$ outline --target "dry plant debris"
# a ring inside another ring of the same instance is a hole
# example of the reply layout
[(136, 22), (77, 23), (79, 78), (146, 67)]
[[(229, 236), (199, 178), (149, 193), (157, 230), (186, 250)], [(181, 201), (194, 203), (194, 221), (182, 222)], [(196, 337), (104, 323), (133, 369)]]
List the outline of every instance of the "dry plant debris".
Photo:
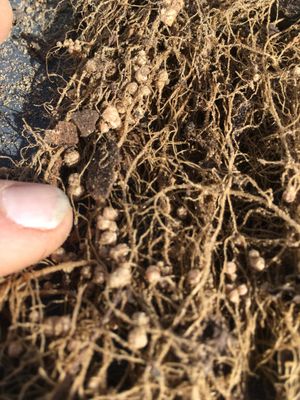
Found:
[(75, 226), (67, 243), (47, 260), (17, 276), (4, 279), (1, 284), (2, 329), (1, 346), (5, 373), (1, 377), (1, 390), (7, 398), (62, 398), (112, 400), (173, 399), (239, 400), (244, 399), (299, 400), (300, 352), (299, 292), (300, 288), (300, 160), (300, 73), (299, 0), (221, 0), (99, 1), (73, 0), (72, 4), (78, 24), (47, 53), (47, 61), (57, 60), (58, 98), (47, 109), (54, 122), (46, 132), (36, 132), (26, 126), (36, 140), (29, 139), (28, 150), (36, 149), (35, 157), (25, 155), (18, 167), (31, 168), (39, 180), (59, 185), (69, 193), (74, 208)]

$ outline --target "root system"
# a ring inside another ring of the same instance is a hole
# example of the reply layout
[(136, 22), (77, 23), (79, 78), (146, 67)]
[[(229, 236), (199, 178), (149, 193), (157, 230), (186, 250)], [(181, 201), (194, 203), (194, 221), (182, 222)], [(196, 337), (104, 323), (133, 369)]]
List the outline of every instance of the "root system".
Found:
[[(69, 193), (74, 208), (75, 226), (65, 246), (42, 263), (16, 276), (4, 279), (1, 286), (1, 345), (3, 374), (0, 382), (2, 398), (92, 399), (115, 400), (166, 399), (219, 400), (261, 399), (300, 400), (300, 321), (299, 316), (300, 258), (299, 245), (300, 223), (300, 80), (299, 5), (298, 1), (244, 0), (162, 0), (113, 0), (105, 1), (73, 0), (74, 15), (79, 24), (51, 48), (46, 59), (57, 66), (48, 77), (58, 87), (55, 104), (44, 104), (53, 124), (43, 133), (26, 126), (25, 132), (32, 134), (19, 168), (30, 167), (37, 180), (57, 185)], [(34, 149), (35, 159), (25, 156)]]

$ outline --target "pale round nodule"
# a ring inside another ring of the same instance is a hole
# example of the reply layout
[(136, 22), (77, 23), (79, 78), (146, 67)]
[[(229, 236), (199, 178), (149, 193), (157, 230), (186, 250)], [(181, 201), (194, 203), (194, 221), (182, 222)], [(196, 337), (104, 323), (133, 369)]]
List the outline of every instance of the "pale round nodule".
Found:
[(132, 317), (132, 319), (137, 325), (142, 326), (146, 326), (148, 325), (150, 320), (148, 316), (143, 312), (135, 312)]
[(137, 65), (141, 66), (141, 67), (147, 64), (147, 56), (145, 51), (143, 50), (141, 50), (136, 57), (135, 61)]
[(64, 163), (69, 167), (76, 165), (80, 160), (80, 155), (78, 151), (73, 149), (71, 150), (66, 151), (64, 157)]
[(249, 258), (251, 259), (260, 257), (260, 255), (259, 251), (255, 250), (256, 249), (251, 249), (248, 254)]
[(119, 115), (119, 113), (116, 107), (110, 105), (106, 107), (107, 108), (103, 111), (102, 116), (103, 120), (113, 129), (116, 129), (120, 127), (121, 125), (121, 119)]
[(132, 95), (136, 93), (138, 89), (138, 84), (135, 82), (130, 82), (126, 87), (127, 92)]
[(151, 93), (151, 91), (149, 87), (145, 85), (141, 87), (139, 91), (139, 95), (142, 97), (146, 97), (150, 95)]
[(62, 247), (60, 247), (57, 249), (52, 253), (51, 254), (51, 260), (54, 262), (59, 263), (63, 261), (66, 257), (66, 252), (64, 248)]
[(114, 261), (119, 262), (121, 261), (129, 254), (130, 250), (130, 249), (126, 243), (120, 243), (110, 250), (110, 256)]
[(237, 267), (235, 263), (236, 262), (230, 261), (228, 262), (226, 262), (224, 266), (225, 272), (225, 274), (230, 275), (232, 275), (236, 273)]
[(112, 231), (106, 231), (104, 232), (103, 232), (99, 240), (99, 245), (111, 245), (116, 243), (117, 239), (117, 233)]
[(297, 189), (295, 187), (291, 186), (290, 186), (288, 187), (287, 187), (285, 191), (284, 191), (282, 196), (284, 201), (287, 203), (291, 203), (295, 201), (297, 193)]
[(145, 327), (137, 327), (132, 329), (129, 333), (128, 338), (128, 342), (131, 348), (135, 350), (138, 350), (143, 348), (147, 346), (148, 342), (147, 334), (145, 329), (143, 328)]
[(193, 269), (189, 271), (187, 275), (187, 280), (190, 285), (193, 286), (197, 285), (200, 281), (201, 275), (201, 271), (198, 269)]
[(111, 228), (110, 230), (111, 222), (113, 221), (106, 219), (105, 219), (102, 215), (97, 218), (97, 224), (96, 222), (97, 229), (101, 231), (112, 230)]
[(237, 289), (240, 296), (245, 296), (248, 292), (248, 288), (247, 288), (246, 284), (242, 284), (240, 285), (239, 285)]
[(131, 272), (130, 270), (125, 268), (119, 267), (113, 272), (109, 275), (108, 280), (108, 284), (109, 288), (113, 289), (114, 288), (120, 288), (129, 285), (131, 281)]
[(111, 207), (105, 207), (103, 211), (103, 216), (104, 218), (109, 220), (114, 221), (118, 218), (118, 211), (115, 209)]
[(161, 274), (160, 269), (156, 266), (150, 266), (146, 269), (145, 273), (145, 277), (147, 281), (151, 284), (155, 285), (157, 283), (161, 280)]
[(68, 315), (65, 315), (61, 316), (52, 316), (45, 319), (43, 323), (44, 331), (45, 335), (48, 336), (59, 336), (67, 334), (71, 327), (71, 317)]
[(250, 260), (250, 266), (254, 269), (258, 271), (262, 271), (266, 268), (265, 261), (263, 257), (259, 257), (256, 259)]
[(135, 78), (139, 83), (143, 83), (147, 82), (149, 73), (150, 73), (150, 69), (149, 68), (145, 66), (146, 67), (142, 67), (136, 72), (135, 77)]
[(232, 303), (238, 304), (239, 302), (239, 291), (236, 289), (234, 289), (230, 291), (228, 295), (229, 299)]

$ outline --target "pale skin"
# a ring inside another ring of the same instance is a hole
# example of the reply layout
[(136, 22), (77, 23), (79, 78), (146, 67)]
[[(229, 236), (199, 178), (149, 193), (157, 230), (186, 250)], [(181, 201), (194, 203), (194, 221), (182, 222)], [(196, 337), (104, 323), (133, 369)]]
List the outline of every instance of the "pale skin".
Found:
[[(72, 226), (73, 220), (72, 210), (63, 194), (50, 186), (42, 185), (24, 184), (0, 180), (0, 276), (6, 275), (20, 270), (35, 263), (48, 256), (60, 246), (68, 236)], [(8, 37), (11, 30), (13, 19), (13, 13), (10, 4), (8, 0), (0, 0), (0, 43), (4, 42)], [(52, 199), (57, 197), (57, 192), (59, 198), (63, 198), (63, 207), (59, 207), (59, 212), (52, 216), (55, 203)], [(51, 214), (50, 219), (45, 217), (47, 213)], [(41, 199), (47, 199), (44, 201), (38, 201)], [(30, 210), (26, 209), (27, 205)]]

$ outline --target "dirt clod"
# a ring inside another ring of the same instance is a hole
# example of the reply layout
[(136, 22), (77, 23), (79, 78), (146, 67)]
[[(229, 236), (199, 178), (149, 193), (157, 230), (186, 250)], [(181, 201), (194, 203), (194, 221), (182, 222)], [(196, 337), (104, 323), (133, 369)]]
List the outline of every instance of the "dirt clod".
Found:
[(109, 195), (111, 191), (117, 176), (117, 172), (119, 165), (119, 150), (116, 144), (113, 140), (108, 139), (100, 141), (97, 145), (97, 148), (91, 161), (88, 168), (87, 181), (87, 189), (94, 198), (98, 200), (105, 200)]
[(72, 121), (75, 123), (79, 130), (82, 137), (86, 137), (93, 133), (95, 131), (97, 122), (98, 121), (100, 116), (98, 112), (94, 110), (81, 110), (83, 111), (78, 111), (73, 114), (72, 117)]
[(55, 128), (51, 130), (46, 130), (44, 138), (45, 142), (51, 145), (56, 146), (67, 146), (71, 147), (77, 144), (79, 140), (76, 126), (71, 122), (62, 121), (57, 124)]

